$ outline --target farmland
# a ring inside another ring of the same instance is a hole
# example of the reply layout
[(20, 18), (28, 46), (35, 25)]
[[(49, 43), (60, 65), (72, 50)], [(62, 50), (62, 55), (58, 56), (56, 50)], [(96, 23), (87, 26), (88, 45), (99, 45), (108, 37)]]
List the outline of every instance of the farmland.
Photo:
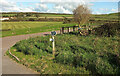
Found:
[[(49, 13), (4, 13), (3, 12), (2, 17), (15, 17), (20, 14), (22, 15), (20, 16), (26, 15), (25, 18), (37, 18), (36, 15), (38, 15), (38, 18), (46, 18), (44, 17), (53, 18), (61, 18), (66, 17), (71, 18), (74, 16), (71, 14), (63, 14)], [(118, 20), (119, 14), (120, 13), (113, 13), (109, 14), (95, 15), (93, 14), (91, 18), (95, 18), (97, 20)], [(27, 17), (27, 15), (28, 15), (28, 16)]]
[[(0, 29), (3, 30), (2, 33), (2, 37), (9, 36), (19, 35), (26, 34), (37, 33), (41, 32), (45, 32), (54, 30), (58, 30), (61, 28), (59, 27), (68, 26), (72, 26), (77, 24), (73, 22), (73, 20), (65, 24), (63, 24), (64, 20), (64, 17), (68, 18), (66, 19), (68, 20), (72, 19), (73, 15), (69, 14), (50, 14), (40, 13), (42, 14), (37, 13), (40, 15), (38, 18), (34, 16), (37, 14), (33, 14), (33, 15), (22, 18), (18, 18), (16, 22), (16, 20), (14, 21), (15, 20), (11, 21), (6, 21), (4, 22), (3, 20), (2, 25), (2, 27)], [(90, 20), (94, 23), (90, 24), (91, 26), (98, 25), (99, 25), (113, 21), (119, 21), (118, 17), (118, 13), (113, 13), (113, 14), (97, 15), (92, 15), (91, 19)], [(12, 16), (12, 17), (16, 15), (16, 13), (3, 13), (3, 16)], [(23, 21), (18, 21), (21, 20)], [(88, 23), (87, 24), (88, 26)]]
[(59, 27), (67, 26), (71, 26), (75, 25), (75, 23), (69, 24), (61, 24), (64, 22), (29, 22), (25, 21), (27, 22), (2, 22), (2, 29), (5, 30), (7, 30), (2, 32), (2, 37), (9, 36), (17, 35), (26, 34), (34, 33), (45, 32), (54, 30), (58, 30), (61, 28)]
[(110, 20), (108, 21), (112, 20), (114, 21), (117, 20), (118, 22), (119, 18), (119, 13), (110, 13), (112, 14), (108, 14), (98, 15), (93, 15), (93, 18), (95, 18), (95, 20)]

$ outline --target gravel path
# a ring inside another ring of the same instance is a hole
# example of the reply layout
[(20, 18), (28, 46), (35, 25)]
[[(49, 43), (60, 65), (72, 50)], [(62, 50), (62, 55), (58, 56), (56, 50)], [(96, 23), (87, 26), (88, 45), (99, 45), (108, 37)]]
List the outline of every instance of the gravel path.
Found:
[[(30, 37), (41, 36), (48, 34), (50, 34), (50, 32), (43, 32), (45, 33), (40, 33), (30, 34), (24, 35), (12, 36), (0, 38), (0, 41), (2, 38), (2, 47), (0, 45), (0, 48), (2, 48), (2, 70), (2, 74), (38, 74), (38, 73), (30, 69), (25, 67), (25, 66), (22, 65), (17, 63), (11, 59), (7, 56), (5, 56), (6, 51), (17, 42), (21, 40), (26, 39)], [(56, 32), (59, 33), (59, 31)]]

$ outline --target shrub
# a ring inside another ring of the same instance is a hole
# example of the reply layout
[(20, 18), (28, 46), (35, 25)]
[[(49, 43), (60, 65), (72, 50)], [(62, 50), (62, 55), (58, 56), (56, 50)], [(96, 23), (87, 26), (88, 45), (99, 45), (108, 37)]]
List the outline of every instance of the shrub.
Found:
[(29, 21), (35, 21), (35, 19), (31, 18), (30, 17)]
[(3, 17), (10, 17), (7, 15), (3, 15)]
[(97, 28), (92, 29), (95, 30), (95, 34), (99, 36), (107, 36), (108, 37), (117, 35), (119, 33), (120, 35), (120, 25), (119, 27), (120, 24), (118, 23), (109, 23), (105, 24)]
[(110, 65), (108, 61), (107, 63), (107, 61), (100, 58), (98, 58), (96, 64), (95, 63), (96, 69), (98, 74), (115, 74), (116, 69), (114, 69), (111, 65), (111, 63)]
[(65, 17), (64, 18), (63, 24), (69, 23), (73, 20), (71, 19), (69, 19)]

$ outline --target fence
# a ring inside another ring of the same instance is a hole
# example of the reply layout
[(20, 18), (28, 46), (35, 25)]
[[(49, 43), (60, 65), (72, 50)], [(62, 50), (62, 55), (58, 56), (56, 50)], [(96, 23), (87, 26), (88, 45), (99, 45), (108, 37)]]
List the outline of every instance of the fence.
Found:
[[(80, 26), (71, 26), (69, 27), (62, 27), (60, 30), (60, 34), (64, 34), (66, 32), (68, 33), (72, 31), (74, 32), (79, 29), (77, 28)], [(66, 29), (67, 29), (68, 30), (66, 30)]]
[[(78, 31), (82, 33), (80, 34), (90, 34), (92, 29), (88, 28), (90, 27), (86, 28), (88, 27), (79, 28), (79, 26), (71, 26), (69, 27), (62, 27), (60, 30), (60, 34), (62, 34), (72, 32)], [(88, 29), (83, 31), (79, 29)]]

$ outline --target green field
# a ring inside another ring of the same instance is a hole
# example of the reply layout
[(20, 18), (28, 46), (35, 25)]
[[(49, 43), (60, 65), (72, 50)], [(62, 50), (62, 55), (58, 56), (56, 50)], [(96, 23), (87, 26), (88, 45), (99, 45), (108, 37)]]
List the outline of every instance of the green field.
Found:
[[(118, 21), (119, 15), (118, 17), (118, 13), (113, 14), (115, 13), (111, 14), (107, 14), (101, 15), (93, 15), (92, 18), (94, 18), (96, 20), (107, 20), (114, 21)], [(119, 19), (119, 21), (120, 21), (120, 20)]]
[[(22, 21), (20, 22), (2, 22), (2, 27), (0, 29), (3, 30), (2, 33), (2, 37), (11, 36), (17, 35), (28, 34), (35, 33), (46, 32), (56, 30), (54, 31), (59, 30), (60, 30), (61, 27), (72, 26), (76, 25), (76, 23), (71, 23), (63, 24), (63, 22), (44, 22), (32, 21), (34, 22), (30, 21), (32, 22), (28, 21)], [(102, 23), (95, 23), (91, 24), (91, 27), (95, 25), (96, 26), (97, 25), (104, 24)], [(85, 24), (88, 25), (90, 24)]]
[[(35, 20), (39, 20), (41, 18), (42, 21), (42, 18), (45, 20), (45, 17), (47, 17), (46, 22), (44, 21), (44, 22), (40, 21), (32, 21), (34, 22), (26, 21), (21, 21), (13, 22), (15, 21), (11, 22), (7, 21), (8, 22), (2, 22), (2, 28), (0, 28), (2, 31), (2, 37), (9, 36), (17, 35), (28, 34), (41, 32), (45, 32), (55, 30), (59, 30), (61, 27), (66, 26), (73, 26), (77, 24), (73, 22), (72, 22), (65, 24), (62, 23), (64, 22), (58, 22), (54, 21), (54, 19), (60, 18), (64, 19), (63, 15), (64, 16), (69, 18), (67, 19), (72, 18), (73, 15), (71, 14), (52, 14), (48, 13), (50, 14), (45, 13), (47, 14), (43, 13), (38, 13), (40, 16), (38, 18), (34, 16), (37, 14), (33, 13), (32, 15), (24, 18), (21, 18), (20, 20), (24, 19), (29, 20), (31, 18), (33, 18)], [(91, 26), (96, 25), (100, 25), (106, 23), (108, 23), (110, 21), (120, 21), (118, 18), (118, 14), (120, 13), (112, 13), (112, 14), (96, 15), (92, 15), (91, 19), (93, 20), (92, 22), (94, 23), (90, 24)], [(17, 14), (19, 13), (7, 13), (5, 14), (4, 12), (3, 16), (5, 15), (10, 16), (10, 15), (12, 16)], [(52, 18), (53, 18), (53, 21), (51, 22), (49, 21), (51, 17)], [(88, 25), (87, 22), (86, 24)], [(19, 20), (19, 18), (17, 19)]]
[(26, 34), (34, 33), (45, 32), (55, 30), (60, 30), (61, 27), (66, 26), (72, 26), (77, 25), (75, 23), (67, 24), (63, 24), (63, 22), (29, 22), (25, 21), (27, 22), (2, 22), (2, 28), (0, 29), (5, 30), (7, 31), (2, 31), (2, 37), (9, 36), (17, 35)]

